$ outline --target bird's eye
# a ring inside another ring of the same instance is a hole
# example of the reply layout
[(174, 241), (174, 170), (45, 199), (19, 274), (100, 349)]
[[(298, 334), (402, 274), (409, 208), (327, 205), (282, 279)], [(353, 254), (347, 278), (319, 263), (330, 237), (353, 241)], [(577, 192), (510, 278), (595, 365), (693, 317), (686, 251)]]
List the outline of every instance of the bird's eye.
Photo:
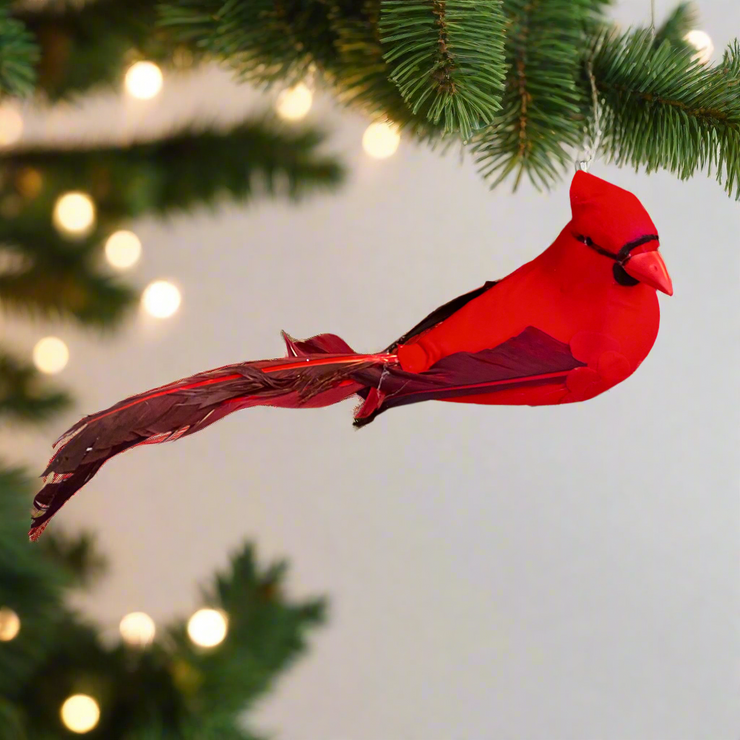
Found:
[(591, 238), (587, 236), (586, 236), (584, 237), (583, 238), (583, 243), (587, 245), (588, 246), (593, 246), (593, 242)]

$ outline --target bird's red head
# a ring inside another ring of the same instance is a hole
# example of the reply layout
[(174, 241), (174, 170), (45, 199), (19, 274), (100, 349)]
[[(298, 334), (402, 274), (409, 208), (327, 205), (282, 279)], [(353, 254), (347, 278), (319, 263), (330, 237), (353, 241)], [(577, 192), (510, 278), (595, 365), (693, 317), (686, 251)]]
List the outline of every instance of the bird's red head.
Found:
[(587, 248), (613, 262), (612, 269), (614, 277), (621, 285), (646, 284), (669, 295), (673, 293), (672, 283), (659, 250), (659, 242), (657, 230), (646, 210), (635, 195), (606, 181), (582, 171), (577, 171), (573, 179), (570, 191), (572, 218), (569, 228), (573, 237)]

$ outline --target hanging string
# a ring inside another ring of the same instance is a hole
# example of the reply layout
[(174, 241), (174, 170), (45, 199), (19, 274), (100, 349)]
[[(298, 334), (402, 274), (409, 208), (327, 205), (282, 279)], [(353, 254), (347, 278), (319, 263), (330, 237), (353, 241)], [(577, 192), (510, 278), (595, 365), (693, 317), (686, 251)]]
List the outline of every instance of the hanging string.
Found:
[(592, 94), (593, 122), (593, 129), (592, 133), (587, 135), (588, 143), (576, 162), (576, 170), (579, 170), (588, 172), (592, 163), (595, 158), (599, 148), (602, 136), (599, 105), (597, 88), (592, 66), (592, 61), (589, 57), (587, 64), (587, 68)]
[(655, 19), (655, 0), (650, 0), (650, 7), (651, 17), (650, 26), (651, 34), (654, 39), (656, 34)]

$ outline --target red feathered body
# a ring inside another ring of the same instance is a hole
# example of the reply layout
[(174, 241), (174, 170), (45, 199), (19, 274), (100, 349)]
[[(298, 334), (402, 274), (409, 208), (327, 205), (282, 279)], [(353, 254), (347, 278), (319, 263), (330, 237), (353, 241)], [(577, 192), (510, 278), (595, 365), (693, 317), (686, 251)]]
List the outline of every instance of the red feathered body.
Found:
[(570, 371), (566, 376), (546, 382), (447, 400), (471, 403), (541, 405), (584, 400), (603, 392), (632, 374), (647, 356), (656, 340), (659, 324), (659, 305), (655, 289), (646, 285), (624, 286), (612, 280), (606, 287), (588, 277), (603, 266), (604, 257), (579, 244), (584, 254), (574, 261), (571, 256), (574, 241), (569, 224), (550, 248), (533, 261), (523, 266), (434, 328), (397, 349), (402, 368), (421, 373), (443, 358), (459, 352), (476, 353), (502, 344), (530, 327), (535, 327), (551, 337), (569, 346), (574, 357), (586, 365)]
[(500, 281), (489, 283), (438, 308), (380, 354), (358, 355), (340, 338), (326, 333), (301, 342), (284, 335), (289, 355), (283, 359), (240, 363), (199, 374), (127, 399), (102, 412), (84, 418), (64, 434), (44, 474), (45, 485), (34, 500), (35, 510), (30, 536), (35, 540), (62, 505), (96, 474), (103, 463), (120, 452), (140, 445), (172, 441), (196, 432), (237, 410), (261, 404), (292, 408), (327, 406), (357, 394), (364, 400), (355, 413), (355, 426), (363, 426), (391, 407), (428, 400), (486, 404), (546, 405), (588, 400), (629, 377), (650, 352), (658, 333), (659, 311), (656, 289), (672, 294), (671, 282), (659, 253), (657, 230), (635, 195), (580, 171), (571, 185), (572, 219), (546, 252)]

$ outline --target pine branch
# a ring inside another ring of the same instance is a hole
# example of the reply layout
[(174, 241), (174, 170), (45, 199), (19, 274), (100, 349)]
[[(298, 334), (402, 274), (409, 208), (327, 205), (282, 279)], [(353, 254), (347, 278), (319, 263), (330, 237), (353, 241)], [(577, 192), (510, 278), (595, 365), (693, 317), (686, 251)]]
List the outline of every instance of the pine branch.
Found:
[(35, 11), (27, 10), (17, 14), (37, 39), (40, 50), (38, 65), (38, 89), (44, 92), (49, 99), (54, 100), (84, 92), (97, 86), (120, 85), (127, 65), (142, 58), (158, 62), (165, 66), (176, 66), (179, 59), (187, 59), (182, 53), (183, 48), (165, 30), (156, 28), (157, 11), (154, 0), (97, 0), (80, 7), (69, 5), (45, 7)]
[(0, 93), (5, 95), (20, 96), (26, 96), (33, 92), (36, 81), (35, 65), (38, 59), (39, 51), (32, 35), (23, 23), (10, 15), (7, 0), (0, 3)]
[(727, 49), (722, 62), (716, 66), (705, 66), (692, 59), (691, 53), (684, 47), (665, 42), (655, 49), (649, 31), (641, 30), (620, 35), (606, 32), (598, 41), (593, 66), (599, 92), (605, 134), (603, 148), (608, 156), (620, 165), (629, 163), (637, 169), (644, 166), (648, 172), (666, 168), (682, 179), (688, 179), (699, 169), (716, 172), (716, 177), (728, 194), (740, 200), (740, 46), (737, 41)]
[(205, 602), (222, 608), (229, 614), (229, 631), (226, 639), (219, 649), (206, 653), (194, 651), (187, 641), (182, 627), (172, 632), (180, 648), (180, 683), (182, 690), (190, 693), (192, 703), (208, 713), (235, 713), (251, 705), (271, 687), (278, 674), (294, 662), (306, 649), (306, 632), (324, 622), (326, 606), (323, 600), (312, 600), (295, 604), (286, 603), (282, 594), (282, 589), (287, 567), (284, 561), (262, 569), (258, 564), (252, 546), (247, 546), (232, 557), (230, 569), (218, 575), (213, 586), (204, 593)]
[(697, 9), (692, 2), (683, 2), (676, 7), (660, 27), (657, 29), (654, 42), (657, 49), (664, 41), (668, 41), (676, 45), (681, 45), (686, 44), (684, 37), (690, 31), (697, 28), (699, 24), (699, 17)]
[(160, 5), (161, 26), (174, 32), (176, 37), (191, 44), (197, 49), (209, 52), (216, 57), (227, 59), (244, 79), (256, 84), (269, 84), (278, 80), (288, 83), (298, 81), (305, 77), (312, 63), (322, 66), (331, 65), (335, 52), (336, 34), (330, 21), (332, 6), (341, 6), (344, 15), (354, 7), (361, 8), (362, 0), (329, 3), (322, 0), (180, 0), (176, 3)]
[(586, 42), (585, 27), (593, 19), (594, 5), (593, 0), (505, 0), (504, 7), (507, 18), (506, 59), (510, 69), (503, 98), (503, 109), (491, 127), (475, 137), (472, 147), (485, 178), (492, 178), (491, 189), (515, 172), (515, 191), (525, 171), (536, 188), (547, 188), (560, 177), (572, 158), (570, 148), (578, 146), (583, 138), (584, 114), (588, 99), (580, 84), (580, 61)]
[(0, 460), (0, 605), (10, 608), (20, 617), (20, 631), (14, 640), (2, 644), (0, 651), (0, 696), (16, 700), (25, 682), (30, 679), (45, 659), (55, 640), (55, 633), (59, 620), (61, 587), (64, 581), (61, 572), (40, 557), (28, 544), (27, 534), (29, 510), (33, 487), (26, 472), (18, 468), (9, 468)]
[(45, 389), (41, 375), (33, 366), (18, 359), (0, 347), (0, 420), (13, 420), (21, 422), (43, 421), (69, 406), (72, 401), (66, 392)]
[(340, 103), (360, 110), (373, 119), (387, 118), (401, 129), (405, 129), (421, 140), (435, 140), (441, 135), (441, 127), (428, 119), (429, 100), (415, 115), (403, 98), (397, 85), (390, 80), (393, 69), (385, 59), (379, 31), (380, 7), (378, 0), (366, 0), (363, 5), (363, 14), (361, 18), (346, 18), (336, 11), (332, 14), (331, 19), (337, 34), (336, 47), (337, 56), (325, 73)]
[(91, 533), (81, 533), (73, 536), (66, 534), (60, 530), (55, 530), (42, 540), (41, 550), (48, 559), (65, 572), (71, 585), (86, 588), (92, 585), (107, 572), (109, 563), (108, 558), (99, 551), (95, 535)]
[(277, 82), (287, 85), (303, 79), (315, 70), (332, 87), (341, 103), (360, 108), (374, 118), (387, 118), (423, 139), (436, 138), (438, 126), (427, 120), (427, 105), (415, 116), (402, 98), (398, 87), (388, 78), (394, 69), (385, 61), (379, 30), (380, 0), (229, 0), (178, 0), (160, 6), (161, 24), (178, 39), (188, 44), (199, 53), (206, 52), (228, 64), (242, 79), (261, 86), (268, 86)]
[(473, 131), (489, 124), (501, 106), (500, 99), (504, 76), (504, 20), (500, 0), (482, 4), (473, 0), (383, 0), (381, 4), (381, 37), (386, 48), (385, 59), (393, 68), (391, 77), (415, 115), (426, 106), (426, 117), (436, 124), (442, 122), (445, 133), (459, 132), (463, 139), (469, 139)]
[(190, 209), (198, 204), (215, 204), (219, 197), (227, 194), (236, 201), (245, 202), (257, 196), (257, 177), (269, 195), (285, 194), (296, 201), (314, 190), (322, 189), (333, 190), (343, 181), (344, 169), (335, 158), (316, 153), (326, 138), (323, 133), (313, 128), (298, 129), (265, 119), (245, 122), (223, 132), (212, 130), (181, 130), (159, 140), (133, 143), (122, 147), (102, 146), (55, 149), (36, 147), (15, 151), (4, 158), (7, 167), (14, 172), (29, 168), (40, 173), (47, 190), (55, 192), (78, 189), (88, 192), (94, 199), (101, 219), (133, 218), (145, 214), (163, 214)]
[(125, 317), (135, 301), (135, 292), (119, 283), (112, 277), (99, 273), (95, 265), (95, 258), (100, 246), (99, 232), (72, 247), (49, 226), (43, 223), (6, 223), (0, 229), (0, 240), (22, 253), (25, 258), (20, 269), (0, 274), (0, 305), (7, 311), (26, 316), (51, 319), (72, 318), (84, 325), (101, 328), (114, 327)]

